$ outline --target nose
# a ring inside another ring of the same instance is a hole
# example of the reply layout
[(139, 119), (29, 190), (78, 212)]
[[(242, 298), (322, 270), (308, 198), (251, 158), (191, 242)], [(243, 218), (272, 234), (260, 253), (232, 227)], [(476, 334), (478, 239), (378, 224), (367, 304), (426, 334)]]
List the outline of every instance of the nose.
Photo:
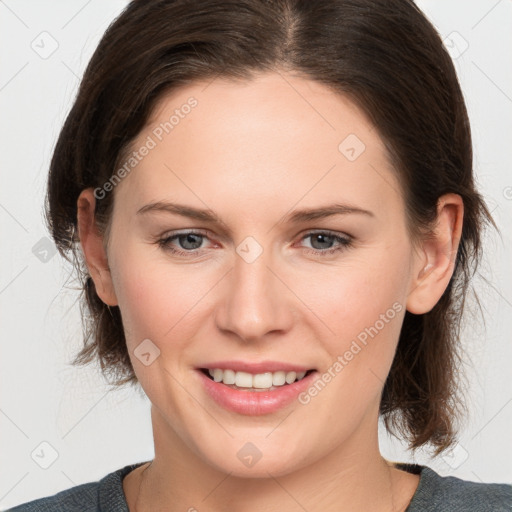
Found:
[(278, 276), (279, 272), (275, 268), (265, 250), (260, 256), (250, 263), (237, 254), (235, 258), (233, 268), (226, 278), (215, 316), (217, 327), (222, 331), (236, 334), (238, 338), (247, 341), (256, 341), (261, 340), (271, 334), (282, 334), (290, 330), (294, 321), (293, 293), (287, 288), (287, 284)]

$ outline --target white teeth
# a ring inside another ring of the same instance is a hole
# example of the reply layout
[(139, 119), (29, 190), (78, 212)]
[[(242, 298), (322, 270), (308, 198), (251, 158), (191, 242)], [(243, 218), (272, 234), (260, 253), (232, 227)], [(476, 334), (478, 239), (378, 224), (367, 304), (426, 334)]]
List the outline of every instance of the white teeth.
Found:
[[(253, 378), (251, 374), (250, 373), (242, 372), (236, 372), (235, 377), (235, 385), (239, 387), (253, 387)], [(221, 371), (223, 370), (218, 370)]]
[(286, 373), (286, 377), (285, 379), (288, 384), (289, 384), (293, 383), (296, 379), (297, 374), (293, 371)]
[(272, 377), (273, 385), (276, 386), (281, 386), (285, 384), (286, 380), (286, 372), (282, 371), (278, 371), (273, 373)]
[(297, 380), (303, 379), (306, 373), (305, 371), (301, 372), (296, 372), (292, 371), (288, 372), (283, 371), (271, 372), (267, 372), (259, 374), (253, 374), (241, 371), (237, 372), (229, 369), (224, 370), (216, 368), (214, 369), (208, 369), (208, 372), (215, 382), (221, 382), (228, 385), (236, 385), (236, 387), (262, 389), (269, 389), (275, 386), (282, 386), (286, 384), (291, 384)]
[(269, 388), (273, 385), (273, 379), (271, 371), (266, 373), (262, 374), (257, 374), (252, 377), (252, 387), (260, 389)]
[(235, 384), (236, 380), (236, 373), (232, 370), (224, 370), (223, 372), (223, 376), (222, 380), (224, 384)]

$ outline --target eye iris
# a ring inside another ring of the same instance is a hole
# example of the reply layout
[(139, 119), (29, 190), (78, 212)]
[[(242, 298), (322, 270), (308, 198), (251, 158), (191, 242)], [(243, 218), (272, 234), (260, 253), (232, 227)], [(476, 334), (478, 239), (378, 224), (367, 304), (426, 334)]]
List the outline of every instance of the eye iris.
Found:
[[(329, 235), (321, 234), (315, 234), (311, 236), (311, 239), (312, 245), (314, 249), (326, 249), (330, 248), (333, 241), (334, 241), (334, 237)], [(315, 247), (315, 243), (317, 240), (322, 244), (327, 244), (328, 247), (323, 246), (317, 247)]]
[[(191, 250), (196, 249), (200, 247), (202, 242), (202, 236), (191, 233), (187, 234), (179, 235), (178, 239), (181, 246), (185, 249), (189, 249)], [(186, 245), (190, 243), (191, 245), (192, 243), (192, 247)]]

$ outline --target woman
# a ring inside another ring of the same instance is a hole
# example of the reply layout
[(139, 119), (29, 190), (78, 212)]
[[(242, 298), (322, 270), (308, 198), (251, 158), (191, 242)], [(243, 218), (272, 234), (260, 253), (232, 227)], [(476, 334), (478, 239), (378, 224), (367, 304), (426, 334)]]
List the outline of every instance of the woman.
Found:
[(456, 388), (458, 329), (469, 278), (479, 257), (482, 226), (493, 221), (473, 182), (470, 127), (455, 71), (436, 31), (411, 1), (323, 0), (152, 1), (132, 1), (106, 32), (85, 73), (78, 96), (62, 130), (52, 159), (48, 187), (48, 221), (54, 239), (64, 256), (70, 248), (83, 258), (84, 296), (92, 316), (78, 363), (98, 357), (103, 369), (118, 385), (139, 383), (150, 400), (155, 447), (155, 460), (126, 466), (102, 479), (11, 509), (17, 511), (52, 510), (152, 511), (157, 510), (405, 511), (509, 510), (512, 505), (512, 485), (467, 482), (438, 474), (426, 466), (391, 463), (380, 455), (377, 434), (379, 416), (414, 449), (430, 445), (438, 455), (456, 442), (455, 420), (462, 412)]

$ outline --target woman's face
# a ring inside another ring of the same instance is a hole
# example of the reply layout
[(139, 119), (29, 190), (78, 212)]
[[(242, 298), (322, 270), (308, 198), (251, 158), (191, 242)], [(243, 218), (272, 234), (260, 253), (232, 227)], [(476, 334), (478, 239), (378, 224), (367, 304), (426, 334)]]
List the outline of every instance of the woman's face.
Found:
[[(343, 450), (361, 455), (375, 447), (380, 395), (393, 358), (408, 299), (419, 264), (407, 231), (403, 197), (376, 129), (351, 102), (318, 83), (288, 74), (268, 73), (248, 82), (232, 82), (220, 79), (184, 87), (163, 99), (132, 147), (136, 151), (120, 176), (126, 175), (115, 188), (115, 200), (107, 253), (116, 299), (121, 311), (130, 357), (140, 383), (152, 403), (156, 444), (171, 439), (198, 460), (235, 476), (280, 476)], [(239, 389), (212, 380), (201, 369), (239, 370), (244, 373), (216, 372), (216, 379), (236, 379), (241, 387), (276, 384), (276, 389), (257, 391)], [(292, 370), (316, 370), (299, 383), (278, 385)], [(271, 376), (252, 377), (274, 371)]]

